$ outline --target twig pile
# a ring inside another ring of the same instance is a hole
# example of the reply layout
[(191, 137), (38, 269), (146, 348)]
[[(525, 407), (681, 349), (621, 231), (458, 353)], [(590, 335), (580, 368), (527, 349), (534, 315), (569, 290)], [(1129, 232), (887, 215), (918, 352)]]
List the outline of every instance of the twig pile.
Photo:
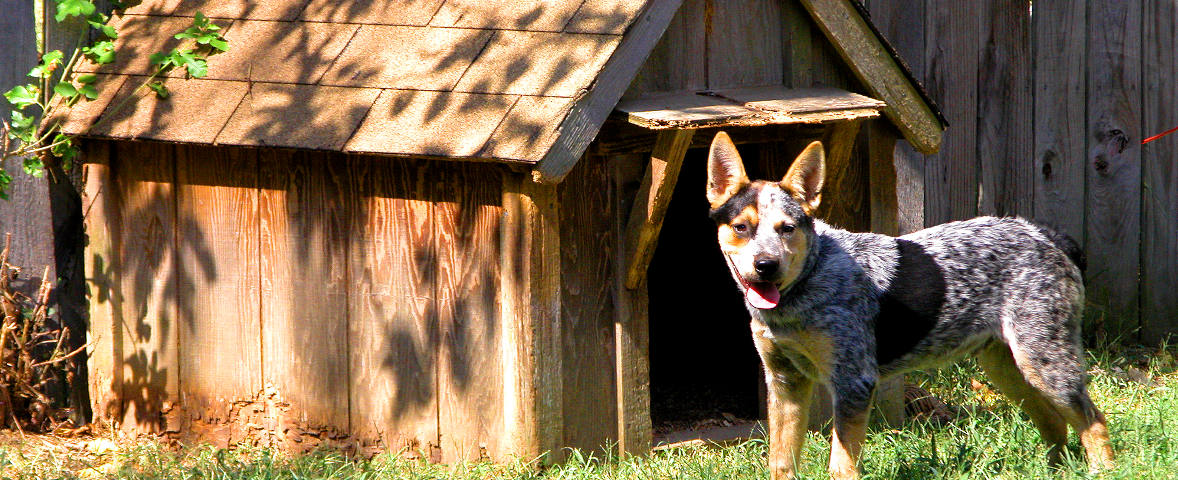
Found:
[(20, 268), (9, 264), (11, 235), (7, 235), (0, 256), (0, 313), (3, 317), (0, 327), (0, 427), (16, 428), (21, 431), (47, 432), (64, 425), (70, 410), (63, 401), (55, 401), (52, 390), (70, 386), (74, 376), (71, 364), (79, 354), (85, 351), (85, 345), (67, 353), (63, 348), (70, 333), (67, 327), (57, 328), (50, 319), (49, 296), (53, 284), (48, 279), (48, 266), (35, 298), (30, 298), (12, 289), (12, 282), (20, 273)]

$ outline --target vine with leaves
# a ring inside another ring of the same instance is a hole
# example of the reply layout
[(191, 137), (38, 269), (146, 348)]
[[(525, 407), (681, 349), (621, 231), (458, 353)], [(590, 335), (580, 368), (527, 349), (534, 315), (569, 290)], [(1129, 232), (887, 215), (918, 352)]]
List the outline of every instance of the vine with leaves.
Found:
[[(60, 49), (46, 52), (28, 74), (33, 80), (25, 85), (17, 85), (2, 95), (13, 108), (9, 120), (0, 119), (0, 167), (16, 159), (21, 161), (23, 173), (36, 177), (44, 177), (49, 162), (56, 162), (66, 172), (71, 168), (79, 152), (73, 137), (61, 132), (63, 115), (56, 114), (74, 107), (78, 102), (96, 99), (100, 92), (99, 77), (92, 73), (79, 73), (74, 70), (83, 58), (95, 65), (113, 64), (117, 54), (115, 41), (118, 37), (117, 29), (110, 22), (112, 17), (99, 11), (93, 0), (54, 0), (56, 4), (55, 20), (60, 23), (76, 17), (84, 20), (86, 26), (79, 35), (76, 48), (68, 59)], [(192, 40), (184, 46), (151, 55), (150, 60), (154, 70), (138, 87), (112, 107), (96, 125), (113, 117), (146, 87), (160, 97), (167, 98), (170, 94), (161, 78), (174, 69), (183, 68), (188, 78), (206, 77), (208, 70), (208, 56), (228, 50), (229, 46), (222, 34), (220, 27), (199, 12), (194, 15), (192, 24), (173, 38)], [(0, 168), (0, 199), (8, 199), (12, 178), (4, 168)], [(123, 5), (115, 3), (115, 15), (120, 14)]]
[[(70, 171), (79, 154), (75, 138), (62, 132), (64, 113), (82, 102), (99, 98), (102, 79), (93, 73), (75, 71), (80, 62), (87, 61), (96, 66), (111, 64), (116, 59), (118, 33), (109, 16), (99, 10), (92, 0), (54, 0), (56, 4), (55, 20), (59, 23), (81, 19), (86, 23), (69, 58), (60, 49), (43, 53), (38, 64), (29, 71), (30, 83), (8, 89), (3, 95), (12, 108), (10, 118), (0, 120), (0, 198), (7, 200), (13, 179), (6, 170), (11, 161), (20, 160), (24, 174), (43, 178), (47, 171)], [(21, 269), (8, 263), (10, 246), (7, 238), (0, 253), (0, 427), (49, 431), (68, 422), (69, 408), (52, 395), (53, 385), (73, 382), (73, 364), (86, 346), (66, 350), (71, 331), (50, 318), (54, 316), (50, 303), (51, 283), (45, 275), (35, 297), (28, 297), (15, 290), (14, 282)], [(185, 41), (183, 46), (150, 56), (153, 73), (125, 97), (115, 101), (97, 125), (115, 116), (146, 88), (163, 99), (170, 95), (164, 81), (167, 73), (183, 67), (186, 77), (197, 78), (208, 75), (208, 57), (230, 48), (219, 27), (201, 13), (196, 13), (191, 25), (173, 37)]]

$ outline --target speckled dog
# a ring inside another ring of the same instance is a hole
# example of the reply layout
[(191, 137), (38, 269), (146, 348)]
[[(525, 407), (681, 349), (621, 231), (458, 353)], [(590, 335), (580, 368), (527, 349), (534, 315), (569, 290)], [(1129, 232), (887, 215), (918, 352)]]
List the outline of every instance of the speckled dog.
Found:
[(1049, 461), (1058, 463), (1070, 423), (1078, 432), (1093, 471), (1113, 465), (1105, 418), (1087, 394), (1079, 327), (1084, 299), (1079, 250), (1071, 239), (1022, 219), (986, 217), (941, 225), (900, 237), (845, 232), (810, 216), (818, 205), (825, 172), (823, 146), (814, 141), (797, 158), (781, 182), (749, 181), (735, 147), (727, 135), (719, 132), (713, 141), (709, 155), (707, 195), (723, 252), (751, 313), (753, 338), (766, 370), (769, 396), (770, 466), (773, 480), (793, 478), (806, 429), (812, 387), (816, 382), (830, 386), (834, 415), (830, 472), (834, 478), (854, 478), (873, 392), (879, 379), (973, 354), (993, 382), (1026, 411), (1049, 446)]

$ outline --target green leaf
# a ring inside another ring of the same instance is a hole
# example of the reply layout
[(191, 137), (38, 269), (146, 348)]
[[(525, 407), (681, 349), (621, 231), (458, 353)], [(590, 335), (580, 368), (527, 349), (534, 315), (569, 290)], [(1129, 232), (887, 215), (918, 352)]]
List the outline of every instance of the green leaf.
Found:
[(54, 50), (47, 53), (42, 56), (42, 64), (48, 64), (59, 63), (63, 59), (64, 55), (62, 51), (58, 50)]
[(0, 199), (9, 200), (8, 188), (11, 183), (12, 179), (8, 173), (2, 169), (0, 169)]
[(95, 83), (97, 79), (96, 75), (92, 74), (82, 74), (77, 77), (76, 81), (81, 84), (91, 84)]
[(77, 95), (78, 93), (77, 89), (71, 84), (67, 82), (60, 82), (54, 86), (54, 92), (58, 95), (65, 97), (71, 98)]
[(162, 52), (158, 52), (151, 55), (149, 59), (152, 65), (162, 65), (170, 61), (171, 55)]
[(54, 50), (42, 56), (41, 62), (28, 73), (28, 76), (35, 78), (47, 78), (60, 66), (63, 55), (60, 50)]
[(61, 158), (63, 166), (67, 171), (80, 151), (72, 144), (72, 138), (66, 135), (58, 133), (55, 137), (52, 142), (54, 146), (49, 150), (57, 157)]
[(73, 16), (88, 16), (93, 13), (96, 9), (95, 5), (91, 1), (85, 0), (54, 0), (58, 3), (55, 18), (56, 22), (61, 22), (67, 18)]
[(34, 124), (35, 117), (31, 116), (26, 116), (19, 111), (11, 111), (11, 127), (14, 129), (25, 129), (30, 127)]
[(42, 65), (39, 65), (30, 70), (28, 74), (29, 77), (38, 78), (47, 78), (51, 74), (51, 70)]
[(44, 166), (40, 158), (33, 156), (25, 157), (22, 164), (24, 172), (28, 175), (39, 178), (44, 176)]
[(208, 75), (208, 67), (206, 61), (198, 58), (190, 62), (186, 63), (186, 70), (189, 75), (194, 78), (202, 78)]
[(78, 89), (79, 93), (85, 96), (87, 99), (92, 100), (96, 99), (98, 95), (98, 91), (94, 85), (90, 84), (85, 84)]
[(211, 41), (207, 44), (221, 52), (226, 52), (229, 47), (228, 42), (223, 39), (219, 37)]
[(18, 109), (22, 109), (30, 105), (37, 104), (37, 96), (40, 90), (35, 86), (31, 85), (18, 86), (14, 87), (4, 94), (9, 103)]
[(156, 81), (147, 84), (148, 87), (156, 93), (159, 98), (164, 99), (168, 98), (170, 95), (170, 93), (165, 85), (160, 81)]
[(96, 12), (87, 17), (87, 23), (93, 28), (101, 32), (105, 36), (111, 39), (117, 39), (117, 31), (113, 25), (108, 25), (110, 17), (100, 12)]
[(115, 59), (115, 51), (113, 41), (107, 40), (97, 42), (92, 46), (82, 48), (82, 53), (93, 62), (97, 64), (107, 64), (112, 63)]
[[(17, 139), (25, 143), (30, 143), (34, 140), (36, 132), (35, 126), (36, 120), (35, 116), (26, 116), (19, 111), (13, 110), (11, 114), (10, 130), (8, 134), (9, 138), (13, 139)], [(0, 152), (1, 156), (4, 152)]]

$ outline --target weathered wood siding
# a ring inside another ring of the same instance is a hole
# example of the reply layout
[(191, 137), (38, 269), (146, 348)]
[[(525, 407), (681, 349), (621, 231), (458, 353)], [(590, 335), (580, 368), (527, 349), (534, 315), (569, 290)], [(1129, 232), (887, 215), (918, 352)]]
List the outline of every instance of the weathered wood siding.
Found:
[(614, 322), (616, 309), (614, 276), (618, 245), (615, 222), (616, 196), (609, 164), (601, 157), (585, 156), (559, 186), (561, 229), (560, 233), (562, 334), (563, 419), (563, 438), (566, 446), (587, 449), (597, 449), (617, 440), (618, 435), (617, 410), (617, 392), (615, 380)]
[(1178, 57), (1172, 54), (1178, 34), (1172, 2), (1032, 2), (1025, 0), (988, 0), (979, 2), (867, 0), (875, 22), (922, 80), (950, 122), (940, 154), (925, 157), (898, 146), (897, 169), (900, 197), (923, 201), (923, 212), (901, 211), (901, 224), (928, 226), (981, 214), (1026, 216), (1053, 226), (1082, 243), (1087, 254), (1090, 332), (1113, 338), (1154, 342), (1178, 331), (1178, 297), (1167, 292), (1178, 273), (1178, 234), (1174, 214), (1178, 201), (1178, 171), (1172, 165), (1178, 134), (1142, 146), (1141, 139), (1178, 125), (1178, 104), (1173, 93)]
[[(251, 441), (301, 449), (324, 443), (347, 444), (366, 452), (378, 449), (401, 450), (439, 460), (503, 458), (515, 447), (504, 440), (502, 348), (499, 300), (502, 167), (496, 165), (384, 159), (327, 153), (182, 146), (157, 143), (90, 141), (87, 147), (88, 275), (91, 284), (92, 392), (96, 412), (130, 427), (220, 443)], [(609, 314), (583, 318), (583, 333), (603, 335), (592, 323), (611, 319)], [(590, 376), (568, 375), (571, 381), (597, 382)], [(613, 436), (596, 434), (589, 437), (604, 442)], [(593, 339), (576, 337), (577, 347)]]

